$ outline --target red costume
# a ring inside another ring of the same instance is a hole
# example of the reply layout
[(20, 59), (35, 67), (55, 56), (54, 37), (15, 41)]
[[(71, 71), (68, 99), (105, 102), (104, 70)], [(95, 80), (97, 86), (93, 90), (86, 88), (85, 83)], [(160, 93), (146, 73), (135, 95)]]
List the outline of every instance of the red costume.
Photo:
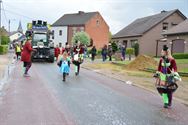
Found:
[(21, 60), (24, 62), (31, 62), (31, 53), (33, 50), (31, 46), (31, 44), (28, 40), (23, 47), (23, 50), (21, 54)]
[(58, 58), (59, 53), (60, 55), (60, 51), (59, 47), (57, 47), (54, 49), (55, 55), (55, 57)]
[[(167, 74), (170, 74), (171, 72), (172, 71), (177, 72), (177, 66), (175, 60), (171, 58), (168, 58), (169, 62), (169, 64), (171, 65), (167, 66)], [(163, 63), (164, 63), (164, 59), (162, 57), (159, 62), (158, 71), (161, 71), (159, 72), (164, 73), (164, 69), (162, 68), (164, 68)]]

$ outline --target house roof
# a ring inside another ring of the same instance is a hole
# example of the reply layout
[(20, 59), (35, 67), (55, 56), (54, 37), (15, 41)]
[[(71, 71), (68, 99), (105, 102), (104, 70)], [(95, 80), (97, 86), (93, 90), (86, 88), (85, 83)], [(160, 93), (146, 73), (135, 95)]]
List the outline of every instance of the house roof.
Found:
[(163, 35), (170, 35), (179, 34), (183, 34), (188, 33), (188, 19), (186, 19), (186, 20), (177, 25), (163, 33)]
[(15, 34), (18, 33), (24, 34), (22, 32), (18, 31), (13, 31), (8, 33), (10, 37), (11, 36)]
[(60, 18), (53, 24), (51, 25), (54, 26), (61, 26), (76, 25), (82, 25), (84, 24), (89, 20), (95, 15), (99, 12), (89, 12), (87, 13), (80, 11), (78, 13), (70, 14), (66, 14), (64, 15)]
[(150, 16), (145, 17), (143, 18), (139, 18), (137, 19), (129, 25), (121, 30), (112, 37), (114, 38), (128, 37), (135, 36), (139, 36), (143, 35), (143, 34), (151, 29), (165, 19), (174, 13), (177, 12), (184, 18), (186, 19), (186, 17), (177, 9), (169, 11), (162, 11), (161, 13)]

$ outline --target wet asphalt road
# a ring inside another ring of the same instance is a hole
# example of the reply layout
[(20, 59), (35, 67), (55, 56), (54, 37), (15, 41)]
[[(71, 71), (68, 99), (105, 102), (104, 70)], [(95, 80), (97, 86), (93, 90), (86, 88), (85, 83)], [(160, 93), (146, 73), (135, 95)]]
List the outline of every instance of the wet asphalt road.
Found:
[[(62, 76), (59, 72), (56, 64), (44, 63), (34, 63), (30, 72), (31, 76), (30, 78), (24, 78), (20, 75), (21, 71), (20, 64), (16, 64), (18, 68), (14, 71), (10, 83), (5, 88), (4, 96), (1, 96), (0, 111), (4, 111), (5, 113), (0, 112), (0, 122), (7, 125), (11, 125), (12, 123), (21, 125), (22, 123), (30, 125), (32, 122), (37, 125), (43, 124), (48, 125), (67, 125), (71, 124), (82, 125), (187, 125), (188, 121), (188, 107), (174, 101), (172, 109), (163, 109), (162, 101), (159, 95), (144, 90), (107, 77), (82, 68), (79, 76), (75, 76), (73, 71), (73, 69), (67, 79), (66, 83), (62, 81)], [(27, 120), (21, 119), (17, 119), (17, 114), (24, 115), (24, 113), (29, 116)], [(28, 105), (21, 107), (19, 102), (18, 102), (20, 96), (23, 103)], [(14, 96), (16, 90), (20, 94), (17, 98)], [(26, 112), (23, 112), (26, 108), (33, 109)], [(14, 119), (7, 117), (8, 113), (8, 111), (10, 116), (15, 118)], [(27, 92), (23, 92), (23, 89), (28, 90)], [(27, 98), (31, 96), (31, 100)], [(20, 105), (20, 109), (16, 108)], [(24, 99), (28, 101), (23, 102)], [(37, 103), (30, 104), (34, 102)]]

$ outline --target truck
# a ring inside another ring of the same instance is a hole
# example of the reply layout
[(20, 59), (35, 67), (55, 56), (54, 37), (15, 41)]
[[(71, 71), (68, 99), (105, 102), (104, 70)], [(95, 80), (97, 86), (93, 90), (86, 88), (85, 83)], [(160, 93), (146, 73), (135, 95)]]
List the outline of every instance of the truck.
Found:
[(27, 26), (26, 37), (27, 35), (27, 34), (31, 34), (32, 38), (32, 43), (31, 41), (32, 47), (32, 48), (37, 50), (32, 53), (31, 59), (32, 61), (39, 60), (43, 60), (54, 63), (54, 46), (52, 42), (50, 40), (50, 26), (46, 21), (38, 20), (36, 21), (32, 21), (32, 23), (28, 23)]

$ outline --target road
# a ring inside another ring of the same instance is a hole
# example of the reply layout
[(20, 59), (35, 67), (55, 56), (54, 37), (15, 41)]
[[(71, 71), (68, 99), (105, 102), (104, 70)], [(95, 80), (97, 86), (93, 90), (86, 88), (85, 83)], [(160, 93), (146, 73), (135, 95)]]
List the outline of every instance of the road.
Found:
[(68, 77), (66, 82), (62, 82), (62, 76), (59, 72), (56, 64), (44, 63), (34, 63), (30, 71), (31, 77), (25, 78), (22, 75), (22, 71), (21, 62), (18, 62), (15, 69), (12, 73), (9, 81), (3, 89), (3, 93), (0, 97), (0, 125), (186, 125), (188, 122), (188, 108), (175, 100), (171, 109), (163, 109), (162, 101), (159, 95), (139, 88), (134, 86), (128, 85), (122, 82), (82, 68), (79, 76), (75, 76), (73, 71), (73, 69)]

